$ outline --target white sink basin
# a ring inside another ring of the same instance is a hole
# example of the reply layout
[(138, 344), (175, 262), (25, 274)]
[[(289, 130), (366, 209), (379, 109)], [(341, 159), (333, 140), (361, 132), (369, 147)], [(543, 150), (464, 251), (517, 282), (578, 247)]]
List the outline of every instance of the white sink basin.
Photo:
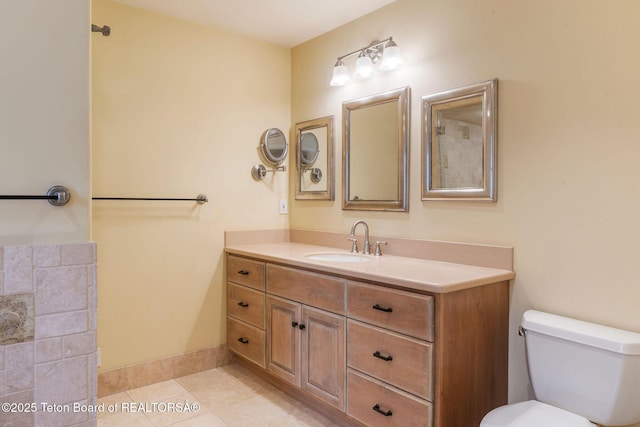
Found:
[(320, 253), (309, 253), (304, 256), (307, 258), (313, 260), (321, 261), (340, 262), (348, 263), (361, 262), (367, 262), (371, 259), (368, 256), (354, 253), (336, 252), (324, 252)]

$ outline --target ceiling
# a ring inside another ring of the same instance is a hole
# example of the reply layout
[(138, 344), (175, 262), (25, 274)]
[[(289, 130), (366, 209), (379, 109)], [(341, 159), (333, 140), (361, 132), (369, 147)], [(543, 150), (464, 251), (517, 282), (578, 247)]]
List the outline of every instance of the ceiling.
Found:
[(331, 30), (382, 7), (397, 0), (227, 0), (115, 0), (120, 3), (157, 12), (235, 33), (241, 34), (285, 47), (292, 47)]

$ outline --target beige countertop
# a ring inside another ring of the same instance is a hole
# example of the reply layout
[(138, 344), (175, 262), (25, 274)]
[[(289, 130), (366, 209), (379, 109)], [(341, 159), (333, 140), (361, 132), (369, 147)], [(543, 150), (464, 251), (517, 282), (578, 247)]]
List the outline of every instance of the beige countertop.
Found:
[(340, 253), (349, 254), (349, 251), (328, 247), (289, 242), (278, 243), (245, 244), (225, 246), (225, 251), (230, 254), (259, 258), (267, 261), (299, 267), (360, 279), (386, 283), (410, 289), (438, 293), (446, 293), (506, 280), (511, 280), (516, 276), (513, 271), (407, 257), (388, 255), (377, 256), (367, 255), (368, 261), (360, 262), (342, 262), (313, 260), (304, 255), (315, 253)]

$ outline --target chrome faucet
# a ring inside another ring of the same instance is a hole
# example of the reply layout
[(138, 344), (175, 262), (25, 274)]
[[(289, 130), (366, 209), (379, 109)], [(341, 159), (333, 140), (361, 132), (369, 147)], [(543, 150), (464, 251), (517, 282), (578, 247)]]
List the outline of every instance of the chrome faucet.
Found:
[(371, 245), (369, 239), (369, 228), (367, 223), (364, 220), (360, 219), (354, 222), (351, 229), (349, 240), (353, 242), (351, 252), (356, 253), (358, 252), (357, 241), (355, 234), (356, 228), (359, 224), (363, 224), (365, 228), (365, 238), (363, 248), (363, 254), (370, 254)]

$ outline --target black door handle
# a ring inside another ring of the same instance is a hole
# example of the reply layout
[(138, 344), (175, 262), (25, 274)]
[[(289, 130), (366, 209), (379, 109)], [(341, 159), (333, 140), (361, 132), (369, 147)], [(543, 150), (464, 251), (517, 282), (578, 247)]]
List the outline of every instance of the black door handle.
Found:
[(245, 308), (250, 306), (248, 305), (250, 304), (246, 303), (242, 302), (244, 301), (240, 301), (239, 303), (238, 301), (238, 306), (245, 307)]
[(394, 310), (390, 307), (386, 308), (382, 307), (378, 304), (376, 304), (371, 308), (381, 311), (390, 313)]
[(238, 341), (243, 344), (248, 344), (249, 342), (248, 340), (243, 338), (244, 337), (240, 337), (239, 339), (238, 337)]
[(238, 270), (238, 274), (243, 275), (249, 275), (249, 271), (244, 270), (240, 270), (239, 272)]
[(385, 416), (392, 416), (392, 411), (390, 410), (386, 411), (381, 410), (379, 404), (375, 404), (372, 409), (377, 412)]
[(373, 353), (374, 358), (375, 357), (381, 359), (385, 361), (392, 361), (393, 359), (394, 358), (390, 355), (388, 356), (384, 356), (378, 351), (377, 351)]

